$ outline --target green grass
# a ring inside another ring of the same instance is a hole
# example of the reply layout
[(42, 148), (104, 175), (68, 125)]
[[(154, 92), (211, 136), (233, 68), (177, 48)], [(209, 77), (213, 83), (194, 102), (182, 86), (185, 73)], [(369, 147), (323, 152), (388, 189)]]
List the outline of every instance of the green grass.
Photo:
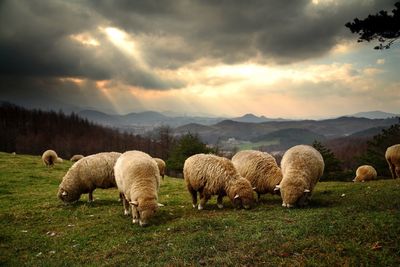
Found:
[(262, 141), (256, 142), (242, 143), (238, 145), (238, 147), (239, 151), (244, 150), (254, 149), (258, 149), (259, 147), (272, 145), (276, 145), (280, 144), (280, 143), (279, 139), (276, 139), (272, 140)]
[[(260, 203), (251, 210), (234, 210), (226, 198), (224, 210), (217, 210), (215, 198), (201, 211), (193, 210), (182, 180), (166, 177), (160, 188), (160, 202), (167, 206), (160, 208), (149, 227), (143, 228), (132, 224), (130, 218), (124, 216), (122, 205), (117, 201), (118, 195), (116, 189), (94, 191), (95, 203), (87, 204), (87, 194), (75, 205), (64, 205), (56, 197), (58, 185), (72, 163), (66, 161), (50, 169), (43, 166), (40, 157), (0, 153), (0, 265), (13, 266), (73, 266), (77, 265), (102, 266), (141, 266), (148, 265), (165, 266), (199, 265), (296, 266), (400, 266), (400, 180), (383, 180), (366, 183), (319, 182), (309, 207), (302, 209), (286, 209), (281, 207), (281, 199), (276, 196), (264, 195)], [(381, 248), (373, 249), (377, 241)]]

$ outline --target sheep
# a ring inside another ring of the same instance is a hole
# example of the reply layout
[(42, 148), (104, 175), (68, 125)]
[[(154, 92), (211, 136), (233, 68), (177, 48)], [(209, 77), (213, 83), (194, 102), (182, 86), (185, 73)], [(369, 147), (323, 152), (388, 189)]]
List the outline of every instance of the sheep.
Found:
[(356, 176), (353, 180), (353, 182), (363, 182), (371, 180), (376, 179), (377, 175), (377, 173), (373, 166), (367, 165), (361, 165), (363, 166), (359, 166), (356, 171)]
[(54, 165), (56, 163), (61, 163), (62, 161), (62, 159), (58, 158), (58, 157), (57, 153), (53, 150), (46, 150), (42, 155), (42, 160), (45, 165), (45, 166), (50, 167)]
[(148, 154), (140, 151), (130, 151), (123, 153), (116, 163), (114, 169), (117, 186), (120, 193), (123, 197), (124, 215), (130, 215), (130, 206), (132, 211), (132, 221), (134, 224), (139, 223), (140, 226), (146, 226), (149, 220), (157, 210), (159, 206), (157, 202), (159, 185), (160, 181), (160, 176), (157, 164)]
[(223, 208), (222, 202), (223, 196), (227, 195), (235, 207), (240, 207), (242, 206), (247, 209), (250, 208), (253, 201), (253, 191), (250, 182), (238, 174), (235, 168), (230, 160), (225, 158), (210, 154), (196, 154), (186, 159), (183, 170), (185, 182), (188, 190), (192, 197), (193, 208), (196, 208), (197, 202), (197, 192), (200, 192), (200, 202), (198, 206), (199, 211), (203, 209), (206, 203), (211, 197), (213, 195), (218, 195), (217, 200), (218, 208)]
[(281, 163), (281, 167), (283, 176), (282, 180), (279, 185), (276, 186), (275, 190), (280, 191), (283, 202), (281, 206), (289, 208), (296, 206), (302, 206), (306, 205), (311, 197), (312, 192), (316, 184), (323, 173), (324, 169), (324, 161), (320, 153), (312, 147), (307, 145), (298, 145), (287, 150), (283, 156)]
[(389, 168), (391, 172), (392, 176), (393, 179), (400, 178), (400, 144), (396, 144), (387, 148), (385, 155), (386, 161), (388, 162)]
[(73, 155), (70, 160), (70, 161), (75, 162), (83, 158), (84, 158), (84, 156), (79, 154), (77, 155)]
[(163, 180), (164, 180), (165, 171), (166, 167), (166, 164), (162, 159), (158, 158), (153, 158), (156, 162), (158, 166), (160, 174)]
[(61, 184), (59, 185), (58, 196), (63, 202), (68, 203), (74, 202), (78, 200), (82, 194), (89, 193), (88, 198), (89, 202), (93, 202), (93, 191), (97, 188), (103, 188), (103, 189), (116, 187), (116, 184), (114, 174), (114, 166), (121, 153), (115, 152), (103, 152), (97, 154), (91, 155), (83, 158), (72, 165), (62, 180)]
[(274, 190), (276, 185), (280, 183), (282, 179), (282, 174), (281, 170), (278, 166), (274, 157), (267, 153), (254, 150), (245, 150), (239, 152), (233, 156), (232, 161), (233, 164), (240, 175), (250, 181), (253, 188), (256, 191), (258, 200), (259, 200), (261, 194), (270, 193), (274, 194), (276, 192)]

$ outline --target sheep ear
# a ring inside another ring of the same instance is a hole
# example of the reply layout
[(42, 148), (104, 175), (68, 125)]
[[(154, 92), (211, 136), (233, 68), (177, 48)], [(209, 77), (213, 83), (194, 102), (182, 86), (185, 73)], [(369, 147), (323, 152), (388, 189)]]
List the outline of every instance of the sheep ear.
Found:
[(304, 192), (305, 193), (310, 193), (310, 190), (309, 189), (305, 189)]
[(236, 199), (240, 197), (239, 194), (236, 194), (234, 197), (234, 199)]
[(129, 202), (130, 204), (137, 207), (138, 205), (138, 201), (133, 201)]
[(67, 196), (69, 194), (65, 191), (63, 191), (61, 195), (63, 196)]

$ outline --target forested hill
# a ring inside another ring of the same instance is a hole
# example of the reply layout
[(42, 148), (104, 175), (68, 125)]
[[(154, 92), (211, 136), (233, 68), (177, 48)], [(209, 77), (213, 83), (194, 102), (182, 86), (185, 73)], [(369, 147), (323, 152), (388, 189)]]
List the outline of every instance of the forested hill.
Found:
[(41, 154), (48, 149), (53, 149), (62, 157), (67, 159), (74, 154), (82, 154), (86, 155), (106, 151), (123, 151), (135, 149), (144, 151), (154, 156), (158, 156), (160, 149), (160, 145), (151, 139), (129, 134), (121, 133), (116, 130), (97, 125), (79, 117), (76, 114), (66, 115), (61, 112), (34, 110), (28, 110), (12, 104), (4, 102), (0, 104), (0, 151), (21, 153), (26, 154)]

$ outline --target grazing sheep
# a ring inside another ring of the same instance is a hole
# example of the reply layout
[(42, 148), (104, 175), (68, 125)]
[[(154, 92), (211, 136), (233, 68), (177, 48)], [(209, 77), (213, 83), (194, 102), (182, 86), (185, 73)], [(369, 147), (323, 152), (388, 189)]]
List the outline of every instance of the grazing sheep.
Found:
[(77, 155), (73, 155), (70, 160), (70, 161), (75, 162), (83, 158), (84, 158), (84, 156), (79, 154)]
[(117, 161), (114, 168), (116, 181), (120, 193), (123, 197), (124, 215), (130, 215), (130, 206), (132, 210), (133, 223), (138, 223), (142, 226), (148, 225), (148, 220), (151, 218), (158, 208), (158, 203), (157, 203), (160, 178), (158, 167), (155, 161), (146, 153), (139, 151), (129, 151), (124, 153), (123, 153)]
[(223, 196), (227, 195), (230, 199), (234, 206), (239, 207), (250, 208), (253, 201), (253, 191), (250, 182), (246, 179), (240, 176), (237, 172), (231, 161), (225, 158), (209, 154), (197, 154), (186, 159), (183, 170), (185, 182), (192, 197), (193, 208), (195, 208), (197, 204), (197, 192), (200, 192), (200, 203), (197, 208), (201, 211), (212, 195), (218, 195), (217, 202), (219, 208), (223, 208), (222, 201)]
[(307, 145), (298, 145), (287, 150), (283, 156), (281, 163), (281, 167), (283, 176), (281, 183), (276, 187), (275, 191), (280, 191), (283, 202), (282, 206), (290, 208), (294, 206), (294, 205), (303, 206), (307, 204), (311, 196), (313, 190), (320, 177), (322, 176), (324, 169), (324, 162), (320, 153), (312, 147)]
[(392, 176), (393, 179), (400, 178), (400, 144), (396, 144), (387, 148), (385, 155), (386, 161), (388, 162), (389, 168), (391, 172)]
[(377, 175), (377, 173), (373, 166), (367, 165), (363, 165), (359, 167), (358, 167), (356, 171), (356, 176), (353, 181), (354, 182), (363, 182), (371, 180), (376, 179)]
[(59, 186), (58, 197), (63, 201), (67, 203), (74, 202), (78, 200), (82, 194), (89, 193), (89, 202), (93, 202), (93, 191), (97, 188), (104, 188), (102, 189), (116, 187), (116, 184), (114, 174), (114, 166), (121, 153), (113, 152), (104, 152), (85, 157), (73, 164), (67, 172)]
[(56, 162), (59, 163), (58, 157), (57, 153), (53, 150), (46, 150), (42, 155), (42, 160), (45, 165), (49, 167), (54, 165)]
[(153, 158), (156, 162), (159, 169), (160, 174), (163, 180), (164, 180), (165, 171), (166, 167), (166, 164), (162, 159), (158, 158)]
[(232, 157), (232, 162), (235, 167), (240, 175), (250, 181), (253, 188), (256, 192), (259, 200), (261, 194), (270, 193), (275, 193), (274, 189), (276, 185), (280, 183), (282, 179), (282, 174), (281, 170), (278, 166), (274, 157), (267, 153), (254, 150), (245, 150), (239, 152)]

